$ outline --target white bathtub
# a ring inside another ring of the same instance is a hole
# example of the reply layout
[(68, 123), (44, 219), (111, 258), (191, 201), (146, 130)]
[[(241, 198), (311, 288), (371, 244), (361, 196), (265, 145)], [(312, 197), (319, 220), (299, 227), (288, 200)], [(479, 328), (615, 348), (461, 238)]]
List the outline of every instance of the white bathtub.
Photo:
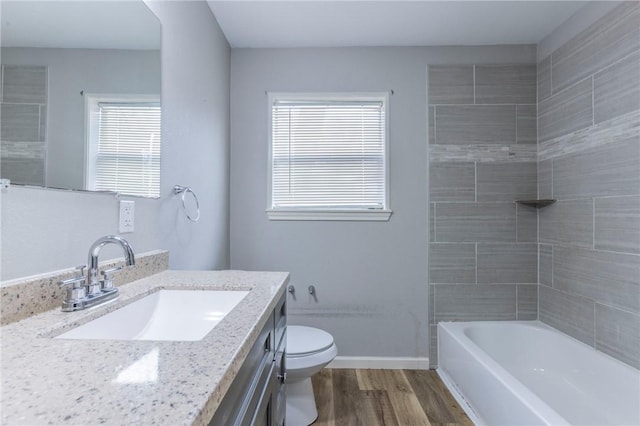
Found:
[(525, 321), (497, 322), (441, 322), (438, 326), (438, 373), (476, 424), (497, 425), (640, 425), (640, 372), (633, 368), (537, 321)]

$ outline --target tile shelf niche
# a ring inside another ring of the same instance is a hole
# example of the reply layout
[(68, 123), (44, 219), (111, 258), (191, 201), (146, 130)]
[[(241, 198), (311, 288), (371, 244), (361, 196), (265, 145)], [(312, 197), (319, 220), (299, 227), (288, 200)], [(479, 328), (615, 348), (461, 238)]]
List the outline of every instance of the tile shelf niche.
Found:
[(540, 208), (545, 207), (552, 204), (556, 202), (556, 200), (554, 199), (535, 199), (531, 200), (516, 200), (515, 203), (525, 205), (537, 208)]

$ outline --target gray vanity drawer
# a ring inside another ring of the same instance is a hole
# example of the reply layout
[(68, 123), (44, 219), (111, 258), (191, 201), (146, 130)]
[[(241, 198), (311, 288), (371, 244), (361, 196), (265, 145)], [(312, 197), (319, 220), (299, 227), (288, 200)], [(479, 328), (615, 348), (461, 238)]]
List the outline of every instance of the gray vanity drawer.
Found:
[(273, 313), (260, 334), (244, 362), (241, 368), (210, 423), (209, 426), (225, 426), (247, 424), (245, 417), (251, 418), (258, 402), (254, 391), (261, 392), (260, 386), (264, 386), (267, 379), (273, 363), (274, 344), (273, 333)]

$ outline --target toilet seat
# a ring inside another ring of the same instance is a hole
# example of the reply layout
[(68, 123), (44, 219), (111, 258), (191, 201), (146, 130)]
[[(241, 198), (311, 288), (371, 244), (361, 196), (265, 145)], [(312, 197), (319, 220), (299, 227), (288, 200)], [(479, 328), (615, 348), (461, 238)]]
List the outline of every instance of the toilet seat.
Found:
[(333, 337), (328, 333), (322, 330), (315, 328), (303, 326), (287, 326), (287, 357), (291, 358), (308, 356), (325, 351), (334, 345)]

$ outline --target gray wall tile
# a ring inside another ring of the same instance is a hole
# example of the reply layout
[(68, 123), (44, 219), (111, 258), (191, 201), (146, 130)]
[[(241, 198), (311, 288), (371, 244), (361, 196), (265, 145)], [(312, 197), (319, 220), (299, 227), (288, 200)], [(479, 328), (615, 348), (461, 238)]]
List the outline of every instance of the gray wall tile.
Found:
[(44, 186), (45, 181), (44, 176), (44, 160), (42, 159), (14, 158), (2, 158), (0, 162), (0, 170), (2, 177), (10, 177), (13, 182), (18, 182), (21, 184), (39, 186)]
[(508, 201), (512, 202), (519, 199), (529, 199), (536, 198), (537, 194), (537, 167), (536, 163), (479, 163), (477, 166), (477, 201)]
[(519, 284), (517, 287), (517, 320), (535, 320), (538, 316), (538, 285), (527, 285)]
[(546, 57), (546, 58), (539, 62), (537, 70), (538, 74), (537, 91), (537, 101), (539, 102), (545, 99), (551, 95), (551, 55)]
[(0, 138), (4, 141), (40, 141), (40, 113), (38, 105), (2, 104), (0, 111), (2, 119), (0, 126)]
[(552, 166), (553, 159), (538, 161), (538, 197), (541, 199), (553, 199), (553, 180), (552, 182), (553, 164)]
[(636, 52), (623, 60), (594, 75), (594, 114), (595, 124), (633, 111), (640, 110), (640, 52)]
[(517, 210), (517, 242), (538, 242), (538, 209), (528, 206), (519, 204), (516, 206)]
[(437, 241), (446, 242), (515, 242), (516, 236), (516, 208), (514, 203), (438, 203), (437, 208), (435, 230), (437, 237)]
[(596, 304), (596, 349), (600, 350), (628, 364), (637, 369), (640, 368), (640, 316), (635, 314), (606, 306)]
[(586, 197), (625, 195), (637, 195), (640, 187), (640, 140), (637, 136), (627, 139), (610, 143), (599, 147), (588, 149), (580, 153), (569, 154), (553, 160), (553, 192), (555, 197), (559, 199)]
[(545, 243), (562, 243), (571, 245), (591, 248), (593, 245), (593, 201), (591, 199), (577, 200), (559, 201), (551, 205), (539, 210), (539, 241)]
[(436, 305), (436, 321), (445, 321), (510, 320), (516, 320), (516, 286), (512, 285), (437, 285), (435, 289)]
[(635, 312), (640, 312), (640, 256), (636, 255), (555, 246), (553, 254), (553, 284), (554, 288), (612, 306), (616, 306), (631, 310)]
[(536, 91), (537, 69), (535, 64), (527, 64), (525, 65), (476, 65), (475, 70), (475, 104), (536, 104)]
[(47, 129), (47, 107), (43, 105), (40, 105), (40, 120), (39, 137), (39, 141), (44, 142), (48, 139), (46, 139)]
[(429, 357), (429, 363), (431, 368), (436, 368), (438, 364), (438, 346), (437, 336), (438, 338), (437, 329), (437, 325), (430, 325), (430, 334)]
[(473, 65), (461, 65), (459, 66), (429, 66), (429, 91), (428, 95), (430, 104), (474, 104), (474, 86)]
[(538, 270), (537, 258), (538, 254), (537, 244), (533, 243), (518, 244), (514, 243), (510, 244), (478, 244), (477, 263), (477, 282), (484, 284), (517, 283), (538, 283), (538, 278), (537, 274)]
[(436, 143), (435, 138), (435, 127), (434, 129), (435, 121), (435, 107), (431, 106), (428, 107), (429, 121), (429, 144), (434, 144)]
[(428, 320), (430, 325), (435, 323), (435, 286), (433, 285), (429, 285), (429, 305)]
[(574, 83), (635, 51), (640, 48), (640, 2), (623, 2), (622, 4), (600, 19), (552, 53), (552, 84), (554, 92), (567, 87)]
[(537, 162), (538, 146), (533, 144), (512, 144), (508, 145), (502, 144), (482, 143), (484, 144), (460, 145), (429, 145), (429, 152), (430, 160), (434, 162), (507, 162), (515, 163), (532, 162)]
[(429, 279), (431, 283), (476, 283), (476, 248), (474, 243), (432, 243), (429, 247)]
[(573, 296), (556, 290), (546, 286), (539, 286), (539, 320), (589, 345), (594, 346), (594, 328), (595, 324), (594, 311), (594, 302), (588, 300), (578, 296)]
[(631, 197), (622, 197), (600, 198), (595, 199), (595, 211), (594, 248), (602, 250), (640, 254), (640, 196), (633, 196)]
[(537, 144), (537, 105), (516, 105), (517, 113), (517, 144)]
[(592, 90), (592, 83), (591, 79), (587, 79), (561, 92), (555, 94), (539, 103), (538, 108), (538, 136), (540, 141), (556, 138), (587, 127), (593, 125)]
[(430, 199), (432, 202), (445, 201), (475, 201), (475, 163), (471, 162), (431, 162), (429, 166), (430, 170)]
[(435, 208), (435, 203), (430, 203), (429, 216), (429, 241), (432, 242), (436, 241), (435, 224), (435, 217), (436, 213)]
[(435, 131), (437, 144), (467, 144), (490, 143), (499, 143), (516, 144), (516, 122), (515, 105), (472, 105), (470, 106), (439, 106), (436, 111), (436, 126)]
[(4, 66), (3, 79), (3, 102), (11, 103), (47, 104), (47, 68), (40, 66)]
[(553, 246), (546, 244), (539, 244), (539, 283), (545, 285), (549, 286), (553, 286)]

